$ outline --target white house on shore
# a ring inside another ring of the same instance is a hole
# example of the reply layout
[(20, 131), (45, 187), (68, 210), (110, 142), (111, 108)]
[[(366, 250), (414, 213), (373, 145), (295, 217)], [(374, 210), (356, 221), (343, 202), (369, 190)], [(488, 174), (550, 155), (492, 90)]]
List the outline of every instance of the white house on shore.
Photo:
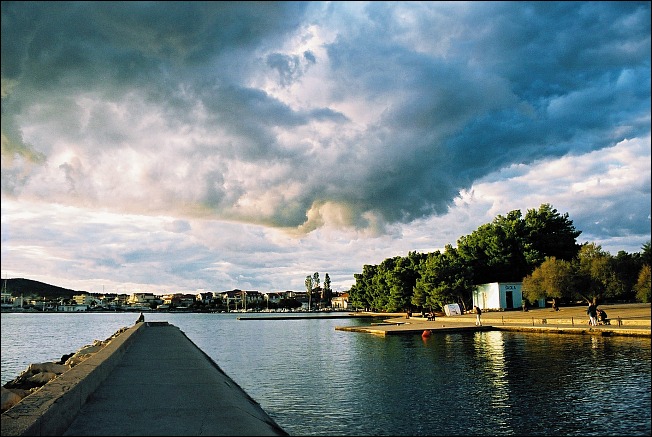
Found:
[(521, 308), (523, 297), (522, 298), (521, 282), (494, 282), (475, 286), (472, 294), (473, 300), (473, 305), (478, 307), (483, 310), (505, 310)]
[(345, 310), (349, 309), (349, 294), (347, 293), (342, 293), (342, 294), (335, 296), (331, 299), (331, 305), (333, 309), (338, 310)]

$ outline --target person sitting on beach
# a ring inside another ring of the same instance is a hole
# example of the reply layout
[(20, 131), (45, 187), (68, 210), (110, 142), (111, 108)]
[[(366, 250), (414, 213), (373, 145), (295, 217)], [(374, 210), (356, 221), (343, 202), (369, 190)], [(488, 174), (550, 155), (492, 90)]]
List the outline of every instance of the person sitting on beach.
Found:
[(141, 312), (136, 322), (136, 323), (140, 323), (144, 322), (144, 316), (142, 312)]
[(606, 325), (610, 325), (610, 321), (608, 318), (606, 311), (602, 310), (603, 309), (598, 309), (599, 324)]

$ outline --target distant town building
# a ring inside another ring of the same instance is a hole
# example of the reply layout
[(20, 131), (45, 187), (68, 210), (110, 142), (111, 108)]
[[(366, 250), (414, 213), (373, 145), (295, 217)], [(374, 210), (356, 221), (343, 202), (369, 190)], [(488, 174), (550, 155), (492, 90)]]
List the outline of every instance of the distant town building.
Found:
[(77, 305), (85, 305), (89, 307), (99, 305), (99, 306), (103, 305), (103, 301), (99, 297), (86, 293), (83, 294), (75, 295), (74, 294), (73, 299)]
[(331, 300), (331, 305), (333, 309), (340, 310), (348, 310), (349, 308), (349, 294), (347, 293), (342, 293), (342, 294), (334, 296)]
[(265, 296), (266, 304), (272, 305), (272, 307), (274, 307), (279, 304), (284, 295), (282, 293), (276, 292), (267, 292), (269, 293), (265, 293)]
[(234, 290), (222, 292), (221, 295), (222, 300), (227, 309), (232, 310), (236, 310), (243, 309), (250, 308), (263, 305), (265, 301), (265, 296), (257, 290), (246, 290), (234, 289)]
[(150, 292), (142, 292), (140, 293), (132, 293), (129, 297), (127, 301), (127, 305), (132, 309), (138, 310), (145, 309), (150, 309), (154, 306), (158, 305), (161, 300), (159, 296), (157, 296)]

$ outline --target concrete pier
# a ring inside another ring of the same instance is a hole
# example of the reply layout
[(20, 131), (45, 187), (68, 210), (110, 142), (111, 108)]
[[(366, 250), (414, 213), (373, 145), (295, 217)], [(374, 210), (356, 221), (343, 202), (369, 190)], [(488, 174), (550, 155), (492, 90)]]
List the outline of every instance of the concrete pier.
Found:
[(287, 435), (253, 399), (218, 367), (216, 363), (200, 349), (178, 328), (165, 322), (146, 322), (137, 324), (111, 341), (105, 348), (44, 386), (2, 415), (2, 436), (37, 436), (41, 435), (86, 436), (124, 436), (128, 435), (151, 436), (180, 435), (189, 436), (212, 435)]

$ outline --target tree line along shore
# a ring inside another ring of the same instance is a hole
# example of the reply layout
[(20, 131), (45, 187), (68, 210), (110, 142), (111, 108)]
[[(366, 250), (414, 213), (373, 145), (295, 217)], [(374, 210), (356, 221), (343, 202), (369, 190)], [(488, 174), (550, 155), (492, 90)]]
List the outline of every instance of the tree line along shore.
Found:
[[(318, 271), (305, 277), (306, 290), (301, 292), (291, 291), (261, 293), (255, 290), (236, 290), (216, 293), (175, 294), (167, 302), (152, 294), (127, 305), (126, 295), (105, 294), (119, 303), (108, 308), (92, 299), (101, 297), (93, 292), (85, 309), (97, 311), (124, 311), (157, 310), (201, 312), (323, 310), (360, 310), (376, 312), (423, 311), (441, 312), (447, 304), (456, 303), (466, 312), (472, 305), (472, 292), (478, 285), (496, 282), (517, 282), (522, 284), (522, 296), (526, 305), (535, 306), (541, 302), (555, 302), (559, 304), (622, 302), (651, 302), (650, 266), (651, 262), (650, 241), (643, 243), (640, 252), (610, 254), (594, 243), (578, 244), (577, 239), (582, 232), (575, 228), (567, 213), (561, 214), (549, 204), (543, 204), (537, 209), (529, 209), (524, 216), (519, 209), (496, 217), (493, 221), (458, 239), (456, 246), (447, 243), (444, 249), (425, 253), (410, 251), (407, 256), (391, 257), (376, 265), (364, 265), (361, 272), (354, 274), (354, 284), (346, 292), (336, 293), (330, 289), (330, 279), (327, 272), (321, 288)], [(5, 299), (15, 300), (20, 296), (29, 296), (39, 304), (29, 307), (37, 311), (61, 304), (70, 304), (74, 296), (83, 293), (35, 281), (20, 278), (3, 281), (3, 310), (8, 309)]]

